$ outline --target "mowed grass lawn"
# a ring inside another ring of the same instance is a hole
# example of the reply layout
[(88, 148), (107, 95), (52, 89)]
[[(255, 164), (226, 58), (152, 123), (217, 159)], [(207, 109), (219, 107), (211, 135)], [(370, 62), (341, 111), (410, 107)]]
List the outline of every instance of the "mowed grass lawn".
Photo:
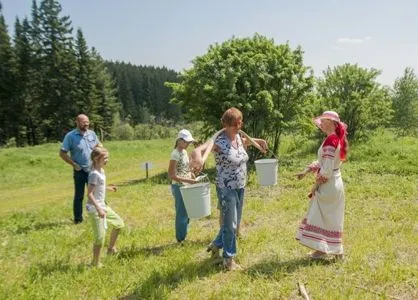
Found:
[[(301, 299), (297, 283), (303, 283), (309, 295), (314, 299), (418, 299), (418, 140), (414, 138), (395, 138), (389, 133), (378, 133), (366, 144), (352, 145), (349, 160), (343, 167), (346, 195), (344, 243), (346, 256), (344, 261), (312, 261), (307, 258), (308, 249), (301, 246), (294, 240), (297, 225), (306, 212), (308, 192), (314, 179), (295, 180), (294, 174), (315, 158), (315, 147), (299, 138), (284, 138), (280, 156), (279, 185), (272, 187), (257, 186), (254, 173), (250, 173), (243, 216), (242, 235), (238, 243), (239, 251), (237, 259), (244, 270), (224, 273), (221, 265), (214, 263), (204, 251), (218, 230), (218, 212), (216, 208), (215, 190), (212, 184), (212, 215), (207, 218), (191, 221), (187, 242), (182, 246), (176, 244), (174, 234), (174, 204), (165, 174), (173, 144), (171, 140), (105, 142), (110, 151), (110, 161), (106, 169), (108, 183), (120, 186), (116, 193), (108, 192), (108, 202), (123, 218), (127, 226), (118, 240), (119, 255), (110, 257), (102, 256), (103, 269), (90, 268), (92, 237), (89, 221), (77, 226), (72, 224), (72, 196), (73, 190), (71, 169), (58, 156), (59, 143), (28, 148), (0, 150), (0, 235), (0, 299), (7, 299), (233, 299)], [(145, 181), (145, 171), (141, 167), (146, 160), (152, 162), (149, 181)], [(208, 167), (214, 166), (212, 157)]]

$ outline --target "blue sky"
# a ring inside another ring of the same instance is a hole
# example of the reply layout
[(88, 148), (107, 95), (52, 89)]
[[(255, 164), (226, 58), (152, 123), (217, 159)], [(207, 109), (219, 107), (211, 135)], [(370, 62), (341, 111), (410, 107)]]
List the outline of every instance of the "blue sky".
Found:
[[(418, 1), (414, 0), (352, 0), (348, 1), (332, 0), (298, 0), (292, 1), (270, 0), (127, 0), (60, 0), (64, 15), (70, 15), (74, 28), (81, 27), (90, 47), (94, 46), (105, 59), (120, 60), (139, 65), (165, 66), (178, 71), (191, 67), (191, 60), (207, 51), (209, 45), (222, 42), (232, 37), (249, 37), (259, 33), (273, 39), (278, 44), (288, 41), (292, 47), (300, 45), (305, 52), (305, 63), (313, 68), (316, 76), (321, 76), (323, 69), (345, 63), (358, 63), (361, 67), (381, 69), (383, 74), (379, 77), (379, 82), (392, 86), (395, 79), (402, 76), (404, 68), (408, 66), (418, 70)], [(16, 15), (20, 18), (30, 15), (31, 0), (0, 0), (3, 5), (3, 12), (11, 35)]]

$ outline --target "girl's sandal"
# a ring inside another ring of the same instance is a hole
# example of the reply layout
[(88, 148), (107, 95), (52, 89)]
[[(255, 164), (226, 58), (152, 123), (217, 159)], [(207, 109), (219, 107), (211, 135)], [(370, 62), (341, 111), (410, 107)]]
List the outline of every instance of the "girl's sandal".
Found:
[(91, 263), (87, 265), (89, 266), (87, 267), (94, 268), (99, 268), (97, 269), (103, 268), (103, 264), (101, 263), (96, 264), (92, 263)]
[(115, 248), (110, 248), (109, 250), (108, 248), (107, 254), (110, 255), (116, 255), (118, 252), (119, 251)]

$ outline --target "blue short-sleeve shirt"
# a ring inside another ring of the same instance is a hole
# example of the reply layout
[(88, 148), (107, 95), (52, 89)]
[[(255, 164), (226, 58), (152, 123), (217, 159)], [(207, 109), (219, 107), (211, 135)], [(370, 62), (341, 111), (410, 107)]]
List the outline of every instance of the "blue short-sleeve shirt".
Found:
[(62, 144), (61, 149), (62, 151), (71, 153), (71, 159), (79, 165), (84, 171), (89, 172), (91, 163), (90, 156), (93, 149), (95, 147), (100, 143), (94, 131), (88, 129), (83, 135), (77, 128), (67, 133)]

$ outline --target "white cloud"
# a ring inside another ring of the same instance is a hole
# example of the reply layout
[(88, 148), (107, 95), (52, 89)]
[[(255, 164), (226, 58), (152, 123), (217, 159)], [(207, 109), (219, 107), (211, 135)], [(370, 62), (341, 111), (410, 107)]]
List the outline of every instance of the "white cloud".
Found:
[(371, 37), (369, 36), (364, 37), (366, 38), (338, 38), (337, 43), (340, 44), (360, 44), (366, 41), (371, 40)]

